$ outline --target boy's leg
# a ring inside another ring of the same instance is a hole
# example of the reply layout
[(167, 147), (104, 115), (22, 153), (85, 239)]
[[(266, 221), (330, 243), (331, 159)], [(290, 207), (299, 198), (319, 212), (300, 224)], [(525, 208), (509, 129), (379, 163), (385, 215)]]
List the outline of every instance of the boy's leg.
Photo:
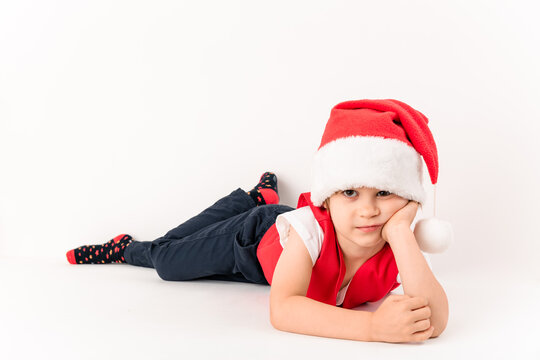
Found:
[[(211, 224), (227, 219), (257, 206), (279, 202), (279, 197), (277, 193), (277, 177), (272, 172), (266, 172), (261, 176), (258, 184), (248, 193), (239, 188), (223, 198), (199, 214), (170, 231), (162, 238), (155, 240), (161, 242), (171, 239), (183, 238), (200, 230)], [(123, 254), (126, 247), (131, 245), (133, 265), (153, 267), (151, 260), (148, 256), (147, 251), (151, 242), (140, 242), (132, 241), (131, 236), (123, 234), (104, 244), (86, 245), (70, 250), (66, 254), (69, 263), (76, 264), (122, 262), (126, 262)], [(114, 250), (118, 252), (108, 255), (103, 251), (111, 252), (107, 247), (114, 245)], [(88, 256), (88, 251), (92, 251), (92, 255)], [(123, 242), (118, 242), (121, 237)]]
[(163, 237), (157, 239), (152, 242), (145, 242), (133, 241), (130, 245), (128, 251), (129, 255), (125, 256), (126, 262), (136, 266), (155, 267), (150, 256), (150, 250), (152, 244), (159, 245), (163, 244), (172, 239), (181, 239), (209, 226), (237, 215), (245, 212), (257, 206), (268, 204), (274, 204), (279, 202), (277, 183), (277, 178), (275, 174), (271, 172), (264, 172), (253, 189), (246, 193), (240, 187), (227, 196), (219, 200), (214, 204), (199, 214), (166, 233)]
[(256, 249), (263, 235), (274, 223), (277, 215), (294, 209), (283, 205), (269, 205), (258, 207), (211, 225), (181, 239), (161, 238), (151, 242), (138, 243), (134, 242), (127, 247), (124, 255), (127, 262), (136, 265), (154, 267), (163, 280), (189, 280), (201, 278), (211, 278), (267, 284), (256, 256)]
[[(149, 241), (145, 242), (133, 241), (131, 236), (127, 234), (121, 234), (108, 242), (103, 244), (89, 245), (84, 245), (66, 252), (67, 260), (72, 264), (98, 264), (116, 262), (127, 262), (133, 265), (148, 267), (153, 267), (152, 262), (148, 255), (148, 248), (152, 242)], [(237, 215), (246, 211), (256, 206), (256, 204), (248, 194), (239, 188), (219, 200), (211, 206), (197, 215), (170, 231), (163, 237), (156, 240), (162, 242), (172, 239), (185, 237), (209, 225)], [(124, 253), (129, 248), (132, 253), (130, 257), (131, 261), (126, 260)]]
[(154, 267), (150, 252), (152, 245), (161, 245), (175, 239), (182, 239), (212, 224), (217, 223), (245, 212), (257, 205), (246, 192), (238, 188), (203, 211), (175, 228), (167, 232), (164, 236), (152, 241), (133, 241), (126, 249), (124, 256), (127, 263), (137, 266), (150, 267)]

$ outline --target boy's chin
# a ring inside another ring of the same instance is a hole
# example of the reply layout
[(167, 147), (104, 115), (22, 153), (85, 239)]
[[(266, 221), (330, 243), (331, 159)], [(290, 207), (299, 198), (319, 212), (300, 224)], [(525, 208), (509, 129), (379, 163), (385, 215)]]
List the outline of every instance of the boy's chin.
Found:
[(367, 247), (369, 248), (377, 246), (385, 242), (383, 238), (381, 237), (380, 233), (376, 233), (372, 234), (366, 234), (361, 238), (356, 238), (355, 240), (356, 244), (363, 247)]

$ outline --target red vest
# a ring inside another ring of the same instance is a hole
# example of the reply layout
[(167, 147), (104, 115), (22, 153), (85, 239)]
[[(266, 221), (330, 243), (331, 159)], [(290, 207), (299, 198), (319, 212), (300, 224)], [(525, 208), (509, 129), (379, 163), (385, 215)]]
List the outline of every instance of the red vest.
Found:
[[(321, 207), (315, 207), (310, 199), (310, 193), (302, 193), (299, 198), (297, 208), (309, 205), (324, 234), (324, 239), (319, 257), (313, 267), (310, 282), (306, 296), (312, 299), (335, 306), (337, 295), (343, 282), (346, 270), (341, 250), (336, 238), (333, 224), (327, 210)], [(347, 308), (353, 308), (366, 302), (374, 302), (381, 299), (392, 290), (400, 285), (396, 281), (398, 272), (393, 253), (387, 242), (382, 249), (363, 264), (354, 275), (347, 290), (342, 307)], [(265, 275), (266, 280), (271, 284), (275, 267), (283, 249), (280, 243), (275, 223), (264, 235), (257, 249), (257, 256)]]

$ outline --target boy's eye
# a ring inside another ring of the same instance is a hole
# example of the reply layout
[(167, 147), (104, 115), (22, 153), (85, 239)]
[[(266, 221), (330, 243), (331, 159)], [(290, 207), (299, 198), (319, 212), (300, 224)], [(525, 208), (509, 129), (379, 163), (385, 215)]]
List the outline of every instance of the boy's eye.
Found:
[[(345, 197), (351, 198), (359, 194), (357, 192), (356, 190), (345, 190), (342, 192)], [(377, 196), (386, 197), (392, 195), (392, 193), (388, 191), (379, 191), (377, 194)]]

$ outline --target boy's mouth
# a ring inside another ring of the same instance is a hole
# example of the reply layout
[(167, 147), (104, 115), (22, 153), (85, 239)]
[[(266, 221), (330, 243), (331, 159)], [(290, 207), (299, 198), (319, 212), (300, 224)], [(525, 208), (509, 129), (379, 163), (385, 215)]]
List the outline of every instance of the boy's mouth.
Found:
[(378, 224), (380, 225), (376, 225), (361, 227), (357, 227), (360, 231), (367, 232), (371, 232), (376, 230), (380, 228), (382, 224)]

